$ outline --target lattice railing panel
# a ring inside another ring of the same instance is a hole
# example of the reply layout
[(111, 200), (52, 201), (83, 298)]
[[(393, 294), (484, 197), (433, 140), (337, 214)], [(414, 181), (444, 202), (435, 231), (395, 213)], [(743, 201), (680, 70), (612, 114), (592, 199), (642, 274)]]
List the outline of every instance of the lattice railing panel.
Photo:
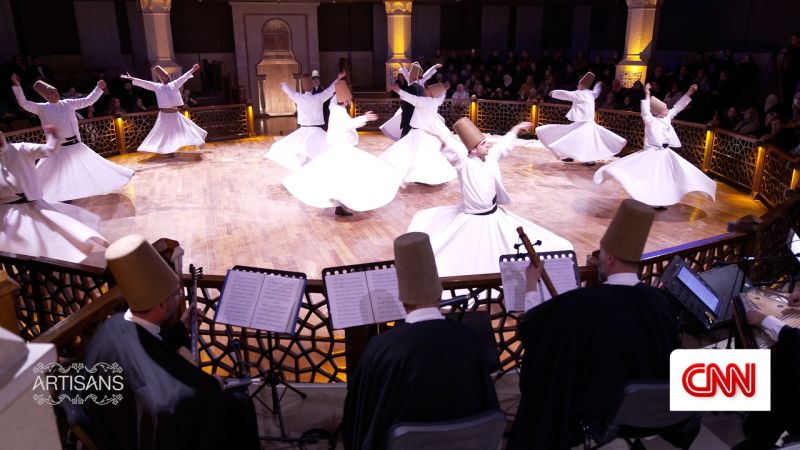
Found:
[(643, 148), (644, 134), (644, 125), (640, 115), (636, 113), (621, 111), (598, 110), (598, 124), (621, 136), (627, 140), (627, 145), (637, 149)]
[(158, 111), (152, 111), (150, 112), (128, 114), (123, 117), (123, 125), (126, 149), (129, 152), (134, 152), (144, 140), (156, 122)]
[(769, 147), (766, 153), (759, 192), (759, 196), (770, 206), (776, 206), (786, 199), (786, 190), (791, 188), (793, 169), (788, 166), (789, 162), (794, 160), (783, 153), (781, 150)]
[(751, 187), (755, 175), (758, 152), (758, 147), (755, 139), (745, 137), (721, 130), (716, 130), (712, 147), (711, 172), (734, 184), (747, 188)]
[(443, 103), (438, 110), (439, 114), (445, 119), (445, 123), (448, 128), (452, 128), (453, 124), (462, 117), (469, 117), (470, 103), (469, 101), (463, 101), (448, 99), (443, 102)]
[(355, 116), (359, 116), (371, 111), (378, 115), (378, 120), (369, 123), (361, 129), (377, 129), (392, 117), (400, 107), (401, 103), (399, 99), (378, 99), (360, 98), (354, 100), (355, 108)]
[(702, 168), (705, 155), (705, 147), (707, 130), (705, 125), (694, 123), (678, 121), (673, 121), (673, 126), (681, 142), (682, 146), (674, 149), (677, 153), (697, 167)]
[(21, 130), (4, 133), (7, 142), (14, 143), (20, 143), (25, 142), (42, 144), (46, 142), (45, 135), (40, 126)]
[(755, 263), (751, 275), (754, 281), (760, 281), (767, 282), (781, 279), (798, 269), (799, 264), (796, 258), (789, 253), (789, 241), (795, 239), (794, 234), (800, 234), (800, 196), (795, 196), (782, 203), (765, 215), (765, 221), (762, 227), (758, 230), (756, 238), (757, 247), (756, 258), (763, 258), (774, 257), (784, 255), (784, 258), (763, 261)]
[(565, 117), (571, 106), (566, 104), (542, 103), (537, 106), (538, 121), (538, 125), (559, 124), (567, 124), (572, 123)]
[(501, 134), (506, 132), (519, 122), (526, 121), (531, 121), (531, 104), (524, 102), (496, 101), (497, 100), (478, 100), (477, 126), (481, 131)]
[(189, 109), (190, 118), (199, 126), (208, 132), (208, 140), (240, 137), (244, 137), (248, 136), (247, 107), (246, 103), (238, 105), (227, 105), (224, 107), (202, 107)]
[(90, 148), (102, 156), (106, 157), (119, 154), (117, 135), (113, 117), (108, 116), (97, 118), (87, 119), (79, 121), (79, 128), (82, 141)]

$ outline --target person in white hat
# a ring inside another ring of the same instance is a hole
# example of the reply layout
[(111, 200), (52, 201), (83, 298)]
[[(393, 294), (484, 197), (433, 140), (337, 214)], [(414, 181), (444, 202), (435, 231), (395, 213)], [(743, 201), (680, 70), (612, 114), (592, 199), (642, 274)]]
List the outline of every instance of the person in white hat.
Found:
[(342, 425), (342, 435), (346, 450), (387, 449), (388, 431), (393, 424), (401, 422), (432, 422), (458, 419), (498, 409), (498, 399), (489, 373), (491, 361), (481, 350), (483, 344), (474, 331), (462, 323), (444, 318), (440, 311), (442, 289), (428, 235), (422, 233), (406, 233), (394, 241), (395, 262), (400, 300), (406, 311), (405, 323), (380, 334), (370, 340), (352, 377), (348, 382)]
[(52, 201), (67, 201), (97, 195), (103, 195), (125, 186), (135, 173), (129, 169), (113, 163), (99, 155), (81, 141), (81, 136), (77, 119), (76, 111), (91, 105), (99, 99), (106, 87), (105, 81), (100, 80), (92, 92), (86, 97), (74, 99), (61, 99), (56, 88), (42, 81), (34, 83), (34, 90), (47, 101), (43, 103), (32, 102), (26, 99), (18, 77), (15, 73), (12, 77), (12, 89), (21, 108), (38, 116), (43, 126), (52, 126), (59, 130), (61, 151), (38, 163), (37, 170), (40, 174), (42, 197)]
[[(538, 448), (549, 449), (568, 449), (583, 442), (583, 433), (578, 424), (582, 423), (590, 427), (607, 424), (608, 416), (620, 397), (626, 383), (635, 380), (668, 380), (670, 353), (679, 346), (678, 304), (667, 291), (642, 284), (638, 276), (639, 264), (655, 215), (651, 207), (632, 199), (626, 199), (620, 205), (600, 242), (599, 271), (603, 284), (573, 290), (541, 303), (540, 270), (530, 265), (526, 275), (527, 289), (526, 304), (536, 305), (526, 312), (518, 327), (518, 335), (524, 349), (520, 382), (521, 399), (507, 446), (510, 450)], [(680, 448), (688, 448), (699, 430), (699, 422), (690, 422), (679, 432), (661, 435)]]
[(208, 133), (178, 111), (184, 104), (181, 88), (201, 67), (195, 63), (191, 69), (176, 79), (171, 81), (169, 74), (160, 66), (155, 66), (152, 71), (159, 82), (153, 82), (133, 77), (128, 73), (121, 75), (122, 79), (132, 80), (133, 85), (155, 92), (159, 110), (158, 117), (153, 127), (136, 151), (173, 155), (180, 148), (186, 146), (203, 146)]
[[(316, 157), (327, 149), (326, 134), (322, 127), (324, 126), (323, 104), (335, 94), (335, 82), (322, 92), (318, 94), (313, 94), (312, 77), (307, 74), (303, 74), (301, 81), (303, 93), (298, 93), (293, 90), (285, 83), (281, 83), (281, 90), (297, 105), (297, 121), (299, 128), (271, 145), (269, 151), (263, 156), (293, 171), (298, 169)], [(346, 76), (343, 71), (337, 77), (337, 82)]]
[(596, 171), (593, 178), (595, 183), (601, 184), (609, 175), (617, 180), (631, 197), (659, 209), (678, 203), (689, 192), (698, 192), (707, 196), (711, 201), (715, 201), (716, 183), (700, 170), (673, 151), (670, 147), (681, 147), (681, 143), (672, 125), (672, 119), (690, 103), (692, 94), (697, 91), (697, 85), (692, 85), (671, 110), (666, 104), (650, 94), (650, 83), (644, 88), (645, 96), (641, 103), (641, 114), (645, 129), (644, 148), (609, 164)]
[(128, 305), (127, 312), (114, 315), (102, 322), (86, 348), (84, 364), (93, 368), (97, 363), (118, 364), (122, 369), (121, 403), (101, 405), (88, 401), (83, 405), (91, 423), (92, 436), (101, 449), (126, 449), (135, 450), (144, 448), (175, 449), (259, 449), (259, 443), (255, 412), (247, 393), (223, 392), (219, 381), (184, 358), (178, 350), (189, 345), (190, 314), (188, 307), (177, 321), (177, 312), (183, 299), (180, 278), (155, 249), (142, 236), (128, 235), (112, 243), (106, 251), (107, 264)]
[[(410, 122), (413, 116), (415, 106), (405, 101), (401, 101), (401, 106), (396, 112), (391, 119), (381, 125), (380, 130), (388, 137), (396, 141), (407, 135), (411, 130)], [(443, 66), (440, 64), (435, 64), (423, 73), (421, 65), (415, 61), (410, 67), (410, 69), (400, 65), (399, 73), (403, 76), (406, 82), (406, 86), (403, 90), (410, 94), (418, 96), (423, 96), (426, 83), (429, 79), (435, 75), (438, 69)]]
[(457, 171), (461, 192), (461, 203), (457, 205), (436, 207), (419, 211), (413, 216), (407, 231), (418, 231), (430, 234), (439, 272), (443, 276), (450, 276), (493, 273), (499, 272), (499, 256), (515, 252), (514, 245), (518, 240), (517, 227), (523, 226), (527, 234), (534, 240), (541, 240), (540, 251), (570, 250), (574, 247), (569, 241), (542, 227), (509, 212), (501, 206), (512, 202), (503, 184), (498, 160), (507, 156), (519, 131), (533, 126), (527, 122), (518, 123), (498, 142), (490, 146), (486, 141), (486, 137), (466, 116), (455, 123), (454, 128), (461, 140), (455, 139), (452, 134), (437, 127), (430, 127), (425, 130), (436, 135), (443, 143), (443, 153)]
[[(321, 84), (320, 72), (316, 69), (312, 71), (311, 76), (312, 84), (313, 88), (311, 92), (315, 95), (325, 92), (325, 90)], [(329, 121), (329, 117), (330, 97), (323, 103), (322, 109), (324, 122), (324, 129), (328, 129), (327, 128)]]
[(368, 211), (384, 206), (393, 200), (401, 183), (402, 176), (388, 164), (367, 152), (356, 147), (358, 143), (357, 128), (377, 119), (377, 115), (370, 111), (359, 117), (351, 118), (348, 109), (352, 96), (345, 80), (335, 82), (336, 101), (330, 104), (330, 122), (327, 133), (328, 150), (282, 180), (284, 187), (294, 196), (303, 203), (318, 208), (336, 207), (335, 214), (341, 216), (353, 215), (351, 211)]
[(3, 225), (0, 229), (0, 251), (35, 257), (44, 257), (76, 263), (82, 262), (98, 247), (104, 247), (109, 244), (98, 231), (101, 218), (81, 208), (63, 203), (51, 202), (44, 198), (40, 171), (35, 169), (36, 159), (51, 158), (60, 151), (68, 151), (59, 147), (55, 127), (45, 126), (47, 144), (19, 143), (9, 143), (0, 131), (0, 215)]
[(428, 185), (436, 185), (445, 183), (456, 178), (456, 171), (440, 151), (442, 144), (436, 137), (424, 131), (426, 127), (438, 127), (441, 132), (448, 133), (444, 120), (437, 112), (438, 108), (445, 99), (446, 89), (440, 82), (425, 89), (426, 96), (417, 96), (403, 91), (396, 85), (392, 86), (392, 91), (399, 94), (402, 100), (414, 106), (413, 114), (410, 122), (411, 131), (383, 152), (380, 158), (390, 164), (403, 175), (403, 187), (408, 183), (420, 183)]
[(602, 82), (598, 82), (591, 88), (595, 78), (593, 72), (588, 72), (581, 78), (576, 91), (554, 90), (549, 94), (554, 98), (572, 102), (572, 107), (565, 116), (574, 123), (568, 124), (554, 124), (538, 126), (535, 131), (538, 138), (544, 146), (552, 152), (554, 156), (567, 162), (576, 161), (589, 165), (593, 165), (595, 161), (608, 159), (620, 152), (625, 147), (627, 140), (598, 125), (595, 121), (595, 101), (602, 92)]

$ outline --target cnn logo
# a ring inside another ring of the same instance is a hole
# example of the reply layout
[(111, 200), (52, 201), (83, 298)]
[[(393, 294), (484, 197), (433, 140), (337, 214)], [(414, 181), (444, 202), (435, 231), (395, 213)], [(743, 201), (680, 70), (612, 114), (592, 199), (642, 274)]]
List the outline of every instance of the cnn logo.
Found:
[(739, 350), (703, 349), (701, 350), (674, 350), (670, 358), (670, 409), (674, 411), (770, 411), (770, 350)]

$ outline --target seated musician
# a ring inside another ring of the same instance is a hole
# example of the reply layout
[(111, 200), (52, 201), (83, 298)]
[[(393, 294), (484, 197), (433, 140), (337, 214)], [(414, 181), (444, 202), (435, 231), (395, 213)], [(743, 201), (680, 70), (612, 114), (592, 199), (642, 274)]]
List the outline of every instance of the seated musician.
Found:
[[(600, 242), (599, 273), (603, 284), (572, 290), (546, 302), (539, 301), (538, 285), (540, 271), (531, 266), (526, 273), (527, 292), (526, 304), (537, 304), (526, 313), (519, 326), (519, 336), (525, 351), (520, 378), (521, 399), (507, 449), (566, 449), (583, 441), (580, 423), (599, 428), (604, 424), (627, 383), (637, 380), (668, 380), (670, 352), (679, 346), (679, 331), (676, 302), (666, 291), (642, 284), (637, 274), (640, 260), (654, 217), (653, 209), (633, 199), (627, 199), (622, 202)], [(677, 445), (692, 441), (699, 430), (699, 421), (671, 435), (661, 435)]]
[(100, 361), (109, 364), (118, 363), (123, 369), (122, 401), (117, 404), (98, 405), (90, 401), (83, 405), (90, 421), (90, 433), (101, 449), (259, 449), (259, 441), (254, 409), (246, 393), (231, 394), (223, 390), (215, 377), (205, 373), (177, 352), (179, 347), (188, 345), (189, 309), (175, 322), (179, 304), (182, 300), (180, 279), (153, 247), (140, 236), (130, 235), (115, 241), (105, 252), (108, 266), (122, 291), (129, 307), (127, 312), (112, 316), (101, 324), (87, 348), (84, 363), (90, 368)]
[[(777, 343), (772, 349), (771, 382), (771, 411), (754, 412), (749, 415), (743, 427), (747, 439), (736, 446), (735, 450), (748, 450), (771, 449), (784, 431), (800, 436), (800, 415), (797, 410), (800, 403), (800, 329), (789, 326), (779, 319), (754, 309), (747, 312), (747, 321), (752, 326), (761, 326)], [(791, 294), (788, 301), (790, 307), (800, 307), (800, 291)]]
[(432, 422), (463, 418), (498, 408), (498, 401), (488, 368), (490, 363), (482, 350), (482, 345), (478, 337), (471, 329), (459, 322), (445, 320), (440, 311), (442, 288), (428, 234), (413, 232), (399, 236), (394, 242), (395, 262), (400, 298), (407, 313), (406, 322), (378, 335), (370, 340), (352, 378), (348, 380), (348, 387), (342, 427), (344, 444), (347, 449), (384, 449), (387, 445), (388, 430), (393, 424), (401, 422)]

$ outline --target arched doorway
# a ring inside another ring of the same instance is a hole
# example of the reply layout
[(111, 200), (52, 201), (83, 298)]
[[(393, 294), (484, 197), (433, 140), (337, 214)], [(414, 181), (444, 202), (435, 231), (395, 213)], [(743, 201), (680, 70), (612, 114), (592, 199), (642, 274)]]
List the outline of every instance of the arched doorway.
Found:
[(296, 109), (294, 103), (280, 91), (280, 83), (287, 82), (290, 86), (295, 87), (294, 75), (300, 72), (300, 65), (296, 59), (292, 49), (291, 28), (288, 23), (280, 19), (270, 19), (263, 24), (262, 31), (262, 57), (256, 68), (260, 81), (260, 112), (270, 115), (290, 115), (295, 113)]

